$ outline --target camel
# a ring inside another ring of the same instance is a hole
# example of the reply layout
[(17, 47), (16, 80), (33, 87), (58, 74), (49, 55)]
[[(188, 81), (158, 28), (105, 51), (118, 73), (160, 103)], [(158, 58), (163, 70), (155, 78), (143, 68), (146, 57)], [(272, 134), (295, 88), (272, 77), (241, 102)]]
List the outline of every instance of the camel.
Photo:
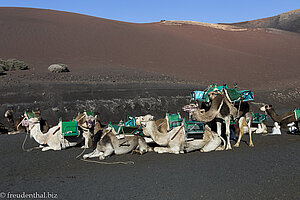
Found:
[(69, 147), (75, 146), (83, 141), (85, 135), (81, 134), (80, 133), (79, 137), (64, 137), (61, 131), (62, 123), (63, 122), (59, 122), (59, 124), (49, 129), (47, 133), (43, 133), (40, 129), (40, 123), (38, 119), (36, 118), (31, 118), (28, 120), (29, 124), (30, 137), (35, 139), (36, 142), (40, 144), (40, 148), (42, 148), (42, 151), (46, 151), (51, 149), (54, 150), (61, 150), (66, 148)]
[(84, 144), (83, 148), (90, 148), (97, 144), (96, 143), (95, 135), (101, 130), (102, 130), (100, 121), (99, 120), (97, 116), (89, 115), (85, 112), (83, 113), (78, 113), (77, 117), (74, 120), (78, 122), (79, 127), (84, 130), (85, 138), (85, 146)]
[[(13, 115), (13, 110), (10, 109), (5, 112), (5, 119), (6, 117), (9, 123), (9, 128), (13, 131), (9, 131), (8, 134), (15, 134), (24, 133), (28, 132), (27, 128), (28, 127), (24, 126), (24, 121), (29, 119), (24, 115), (20, 117), (20, 118), (15, 121)], [(43, 132), (47, 132), (49, 128), (49, 126), (46, 120), (45, 120), (40, 117), (39, 118), (41, 125), (41, 131)]]
[[(250, 143), (249, 141), (249, 146), (252, 147), (254, 146), (252, 139), (252, 131), (254, 130), (251, 126), (251, 117), (250, 106), (248, 102), (236, 102), (232, 104), (225, 93), (225, 90), (221, 92), (217, 91), (211, 92), (208, 94), (211, 106), (207, 112), (202, 109), (197, 109), (198, 105), (196, 104), (191, 104), (182, 108), (190, 113), (198, 122), (201, 118), (205, 122), (209, 122), (209, 120), (213, 120), (215, 115), (217, 119), (224, 119), (226, 127), (227, 145), (226, 149), (231, 149), (230, 140), (230, 136), (228, 133), (230, 126), (230, 118), (236, 119), (240, 122), (235, 125), (235, 132), (239, 134), (239, 138), (238, 142), (234, 146), (239, 148), (239, 143), (243, 135), (247, 132), (249, 133)], [(217, 131), (220, 136), (221, 134), (221, 123), (217, 120)], [(224, 102), (222, 104), (220, 103), (219, 107), (215, 106), (219, 103), (216, 102)], [(218, 107), (220, 114), (216, 115)], [(206, 119), (201, 117), (207, 115)], [(244, 130), (246, 127), (246, 131)]]
[(178, 127), (173, 128), (172, 130), (166, 133), (163, 133), (159, 131), (155, 121), (151, 120), (150, 120), (146, 122), (144, 122), (143, 133), (146, 136), (150, 136), (155, 143), (164, 147), (156, 147), (155, 146), (154, 151), (158, 153), (173, 153), (175, 154), (184, 153), (185, 135), (185, 133), (183, 125)]
[[(213, 131), (212, 131), (208, 125), (205, 125), (203, 139), (198, 139), (191, 141), (187, 141), (185, 145), (185, 152), (189, 152), (197, 150), (200, 150), (200, 152), (208, 152), (216, 150), (224, 150), (225, 148), (225, 141), (223, 138)], [(220, 146), (223, 141), (223, 147)]]
[(293, 123), (295, 123), (296, 128), (299, 130), (299, 117), (297, 120), (296, 117), (295, 112), (293, 111), (286, 112), (285, 114), (281, 115), (279, 115), (277, 114), (272, 106), (273, 105), (265, 105), (261, 107), (260, 110), (267, 113), (273, 120), (274, 122), (278, 122), (281, 127), (284, 128), (288, 128), (288, 124)]
[[(160, 119), (159, 119), (155, 121), (156, 125), (158, 128), (159, 132), (166, 133), (168, 132), (169, 127), (168, 125), (167, 118), (162, 118)], [(135, 117), (136, 123), (137, 126), (141, 126), (144, 122), (147, 122), (151, 120), (154, 120), (154, 116), (153, 116), (149, 114), (148, 115), (137, 117)]]
[(233, 146), (235, 147), (239, 147), (241, 139), (244, 134), (248, 132), (249, 134), (249, 145), (250, 147), (254, 147), (254, 145), (252, 139), (252, 135), (251, 133), (256, 130), (258, 129), (256, 128), (252, 128), (250, 127), (249, 129), (249, 124), (247, 122), (245, 117), (240, 117), (238, 121), (236, 122), (235, 126), (235, 130), (236, 134), (238, 132), (239, 134), (238, 139), (235, 145)]
[(230, 120), (232, 115), (236, 116), (236, 110), (230, 103), (224, 95), (219, 93), (218, 94), (214, 93), (212, 93), (211, 100), (211, 105), (208, 111), (205, 112), (204, 110), (197, 107), (193, 104), (187, 105), (183, 107), (183, 110), (189, 112), (192, 117), (196, 120), (202, 122), (210, 122), (215, 119), (217, 119), (217, 132), (220, 137), (221, 135), (221, 127), (222, 123), (218, 120), (223, 120), (225, 121), (226, 129), (226, 135), (227, 139), (226, 150), (232, 149), (230, 142)]
[(127, 136), (119, 140), (113, 132), (113, 128), (108, 128), (103, 130), (102, 136), (100, 140), (98, 141), (96, 149), (91, 153), (83, 155), (83, 159), (98, 157), (99, 157), (100, 160), (104, 160), (107, 157), (113, 154), (113, 153), (117, 155), (125, 154), (131, 152), (137, 152), (141, 154), (145, 153), (151, 150), (148, 146), (144, 139), (140, 136), (137, 135)]

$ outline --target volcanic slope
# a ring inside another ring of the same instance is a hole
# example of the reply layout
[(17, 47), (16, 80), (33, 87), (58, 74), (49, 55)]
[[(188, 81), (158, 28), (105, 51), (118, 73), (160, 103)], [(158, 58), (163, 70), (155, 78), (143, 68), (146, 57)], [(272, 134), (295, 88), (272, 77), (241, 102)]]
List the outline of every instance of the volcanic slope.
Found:
[(230, 24), (231, 25), (248, 28), (273, 28), (288, 31), (299, 33), (300, 33), (300, 9), (296, 9), (298, 10), (295, 10), (280, 14), (276, 16), (261, 19), (243, 22)]
[(211, 81), (221, 83), (225, 82), (230, 83), (237, 82), (242, 86), (257, 86), (264, 87), (268, 84), (273, 87), (299, 84), (298, 78), (299, 74), (300, 52), (300, 36), (296, 34), (291, 34), (284, 32), (269, 32), (264, 29), (226, 28), (217, 28), (216, 25), (189, 23), (182, 21), (175, 23), (162, 22), (143, 24), (136, 24), (110, 20), (72, 13), (51, 10), (24, 8), (0, 8), (0, 23), (1, 27), (0, 38), (0, 54), (2, 58), (18, 58), (30, 64), (35, 73), (47, 73), (47, 67), (53, 63), (65, 63), (69, 65), (72, 73), (99, 73), (104, 69), (109, 70), (114, 68), (136, 70), (170, 75), (182, 79), (199, 82), (204, 81)]

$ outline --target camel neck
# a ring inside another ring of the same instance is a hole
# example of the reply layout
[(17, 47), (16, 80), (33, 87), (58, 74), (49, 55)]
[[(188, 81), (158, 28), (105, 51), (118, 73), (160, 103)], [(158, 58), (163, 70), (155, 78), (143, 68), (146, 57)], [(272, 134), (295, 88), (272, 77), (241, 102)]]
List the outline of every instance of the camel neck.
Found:
[(40, 129), (40, 123), (36, 123), (38, 124), (34, 124), (31, 130), (30, 129), (30, 134), (36, 141), (37, 142), (40, 144), (44, 144), (45, 143), (47, 139), (49, 134), (43, 134)]
[(277, 114), (273, 108), (269, 109), (266, 110), (266, 111), (270, 116), (273, 120), (273, 121), (278, 122), (282, 121), (281, 120), (280, 116)]

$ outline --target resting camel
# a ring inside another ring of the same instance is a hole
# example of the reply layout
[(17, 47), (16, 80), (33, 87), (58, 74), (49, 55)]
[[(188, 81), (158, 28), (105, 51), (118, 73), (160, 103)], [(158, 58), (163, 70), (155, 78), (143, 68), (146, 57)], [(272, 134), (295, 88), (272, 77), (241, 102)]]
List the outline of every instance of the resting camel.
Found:
[(278, 122), (281, 127), (285, 128), (289, 127), (287, 125), (294, 122), (296, 126), (296, 127), (299, 131), (298, 122), (299, 124), (299, 119), (296, 119), (296, 116), (294, 112), (295, 111), (291, 111), (286, 113), (282, 115), (279, 115), (277, 114), (272, 106), (273, 105), (265, 105), (261, 107), (260, 110), (267, 113), (272, 118), (274, 122)]
[(93, 147), (96, 142), (95, 135), (101, 130), (102, 130), (100, 121), (99, 120), (97, 117), (98, 116), (89, 115), (85, 112), (83, 113), (78, 113), (77, 117), (74, 120), (78, 122), (79, 127), (84, 130), (85, 135), (86, 133), (85, 139), (85, 143), (84, 148), (89, 148)]
[[(5, 112), (5, 119), (6, 117), (9, 123), (9, 128), (13, 131), (9, 131), (8, 134), (13, 134), (24, 133), (28, 132), (27, 127), (23, 125), (25, 124), (22, 122), (27, 119), (24, 115), (20, 117), (20, 118), (15, 121), (13, 115), (13, 110), (10, 109)], [(46, 120), (45, 120), (40, 117), (39, 118), (41, 125), (41, 131), (43, 132), (47, 132), (49, 128), (49, 126)]]
[[(224, 150), (225, 148), (225, 141), (223, 138), (213, 131), (212, 131), (208, 125), (205, 125), (203, 139), (198, 140), (198, 139), (191, 141), (187, 141), (185, 145), (185, 151), (188, 152), (194, 151), (196, 150), (200, 150), (200, 152), (208, 152), (216, 150)], [(220, 146), (223, 141), (223, 147)]]
[[(169, 128), (167, 118), (162, 118), (155, 121), (157, 128), (158, 126), (158, 131), (162, 133), (167, 133)], [(137, 127), (138, 126), (142, 125), (143, 122), (148, 122), (146, 121), (154, 120), (154, 117), (153, 116), (148, 114), (148, 115), (137, 117), (135, 117), (136, 123)]]
[(69, 147), (75, 146), (83, 141), (84, 137), (83, 133), (82, 135), (81, 133), (79, 137), (75, 136), (76, 137), (63, 137), (63, 135), (61, 131), (61, 123), (63, 122), (59, 122), (59, 124), (49, 129), (47, 133), (42, 133), (40, 129), (40, 123), (38, 119), (36, 118), (32, 118), (28, 120), (29, 124), (30, 137), (32, 138), (33, 137), (38, 144), (39, 142), (41, 149), (42, 147), (42, 151), (46, 151), (51, 149), (54, 150), (61, 150), (66, 148)]
[(143, 122), (143, 134), (146, 136), (150, 136), (156, 144), (157, 144), (164, 147), (156, 147), (155, 146), (154, 151), (158, 153), (173, 153), (175, 154), (184, 153), (185, 135), (185, 133), (183, 125), (178, 127), (173, 128), (172, 130), (166, 133), (163, 133), (159, 131), (155, 121), (151, 120), (150, 120), (146, 122)]
[(118, 139), (112, 130), (114, 128), (108, 128), (103, 130), (102, 136), (100, 140), (98, 141), (96, 149), (91, 153), (83, 155), (84, 159), (96, 157), (99, 157), (100, 161), (106, 159), (104, 158), (113, 154), (113, 153), (117, 155), (125, 154), (133, 151), (137, 152), (141, 154), (148, 152), (150, 149), (145, 141), (142, 137), (137, 135), (127, 136), (121, 139)]

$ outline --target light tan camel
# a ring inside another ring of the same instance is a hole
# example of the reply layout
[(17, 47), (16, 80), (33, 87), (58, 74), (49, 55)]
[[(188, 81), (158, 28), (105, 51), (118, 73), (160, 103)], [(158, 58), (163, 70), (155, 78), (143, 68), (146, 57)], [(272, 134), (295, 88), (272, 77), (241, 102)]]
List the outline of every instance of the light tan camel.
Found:
[[(155, 121), (155, 122), (158, 128), (159, 132), (163, 133), (167, 133), (169, 130), (169, 128), (167, 118), (162, 118)], [(149, 114), (144, 116), (135, 117), (136, 123), (137, 126), (141, 126), (143, 122), (148, 122), (146, 121), (154, 120), (154, 116), (153, 116)]]
[(154, 151), (158, 153), (173, 153), (175, 154), (184, 153), (185, 135), (185, 131), (183, 125), (178, 127), (173, 128), (172, 130), (166, 133), (159, 132), (156, 124), (155, 121), (151, 120), (150, 121), (144, 122), (143, 134), (146, 136), (150, 136), (156, 144), (157, 144), (164, 147), (156, 147), (155, 146)]
[[(28, 120), (28, 117), (25, 116), (25, 114), (15, 121), (14, 118), (13, 114), (13, 110), (10, 109), (6, 111), (4, 117), (5, 115), (5, 119), (6, 117), (9, 123), (9, 128), (12, 130), (7, 133), (10, 134), (15, 134), (24, 133), (28, 132), (26, 125), (25, 127), (24, 124), (25, 120)], [(42, 132), (46, 132), (49, 130), (49, 126), (46, 120), (42, 119), (40, 115), (38, 119), (40, 121), (41, 125), (41, 130)]]
[(240, 117), (238, 121), (236, 122), (235, 126), (236, 132), (240, 132), (239, 133), (238, 139), (235, 145), (233, 146), (235, 147), (239, 147), (242, 136), (246, 133), (249, 133), (249, 145), (250, 147), (254, 147), (254, 145), (252, 139), (252, 135), (251, 133), (257, 129), (255, 128), (251, 128), (251, 126), (249, 131), (249, 126), (247, 122), (246, 121), (245, 117)]
[(40, 146), (42, 149), (42, 151), (53, 150), (60, 150), (64, 149), (68, 147), (76, 146), (82, 142), (84, 138), (83, 134), (81, 134), (77, 137), (78, 136), (70, 137), (64, 137), (61, 130), (62, 130), (62, 122), (59, 122), (59, 124), (49, 129), (47, 133), (42, 133), (40, 129), (40, 123), (38, 119), (36, 118), (32, 118), (27, 121), (29, 121), (29, 125), (30, 137), (35, 139), (36, 142), (40, 144)]
[[(225, 150), (226, 144), (225, 140), (215, 132), (211, 130), (209, 126), (207, 125), (205, 125), (203, 139), (196, 139), (192, 141), (187, 141), (185, 147), (185, 151), (188, 152), (194, 151), (196, 150), (200, 150), (200, 152), (208, 152), (216, 150)], [(223, 146), (221, 146), (221, 145), (223, 141)]]
[(104, 158), (113, 154), (113, 153), (117, 155), (125, 154), (131, 152), (137, 152), (141, 154), (148, 152), (150, 149), (145, 141), (142, 137), (137, 135), (127, 136), (119, 140), (113, 132), (113, 128), (108, 128), (103, 130), (102, 136), (97, 145), (96, 149), (91, 153), (83, 155), (84, 159), (96, 157), (99, 157), (100, 161), (106, 159)]

